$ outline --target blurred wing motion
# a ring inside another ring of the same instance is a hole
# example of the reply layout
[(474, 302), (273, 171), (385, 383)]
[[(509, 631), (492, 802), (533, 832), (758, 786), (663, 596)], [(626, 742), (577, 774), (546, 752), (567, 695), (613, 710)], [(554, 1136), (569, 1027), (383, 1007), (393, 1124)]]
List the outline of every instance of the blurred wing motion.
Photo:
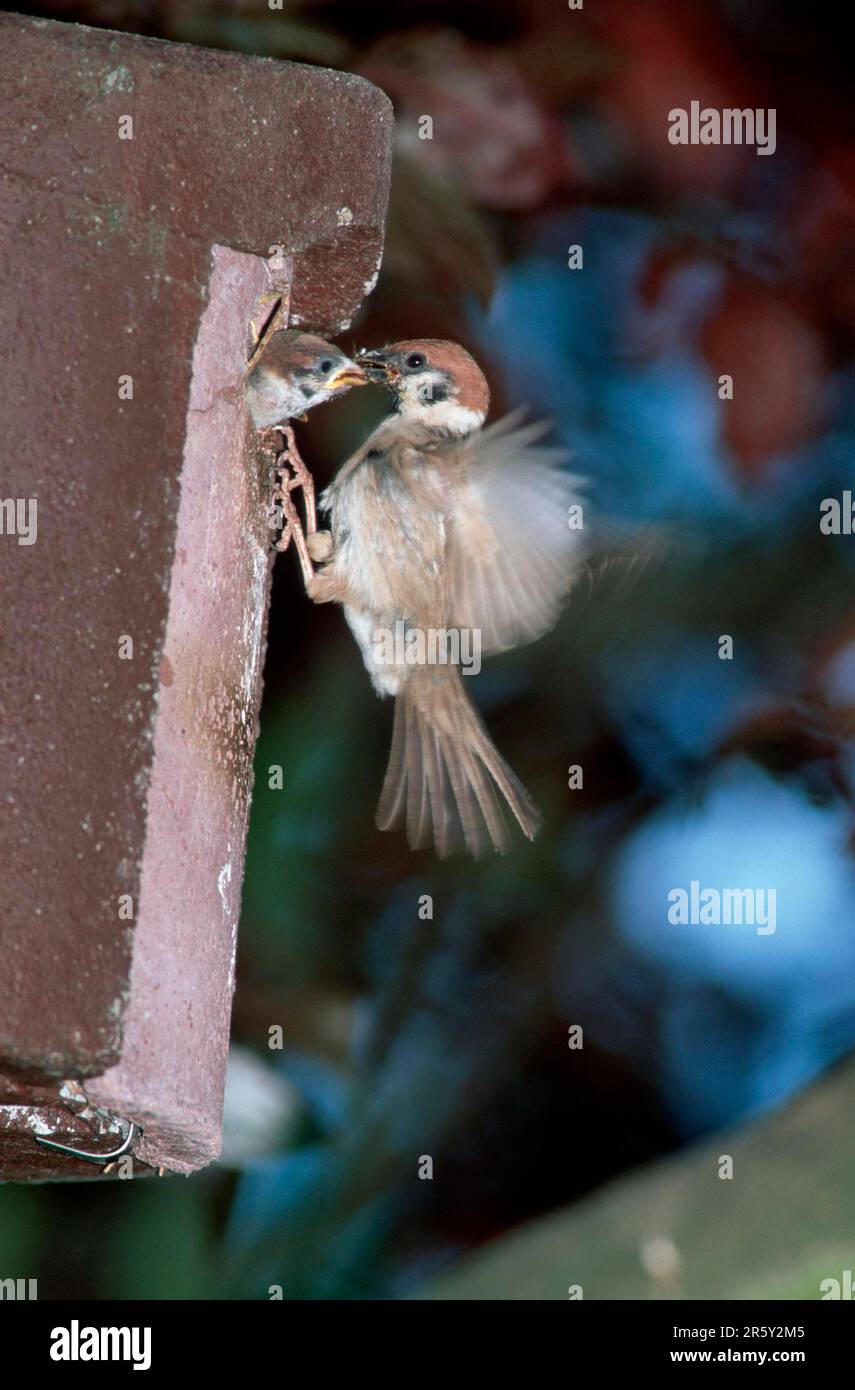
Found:
[(441, 858), (465, 847), (476, 859), (491, 850), (503, 854), (511, 848), (511, 839), (502, 803), (507, 804), (527, 838), (533, 839), (542, 821), (537, 807), (492, 742), (466, 692), (458, 669), (446, 666), (426, 666), (413, 670), (396, 699), (391, 752), (377, 813), (377, 827), (384, 831), (404, 821), (411, 848), (425, 847), (433, 841)]
[[(585, 565), (581, 531), (570, 528), (568, 508), (578, 499), (579, 480), (562, 470), (566, 452), (537, 444), (550, 428), (549, 422), (523, 424), (522, 410), (465, 440), (434, 446), (429, 453), (453, 484), (446, 492), (445, 621), (449, 627), (479, 630), (482, 653), (497, 652), (536, 639), (554, 624), (577, 573)], [(458, 669), (429, 665), (411, 672), (396, 699), (392, 748), (377, 817), (381, 830), (405, 821), (410, 844), (416, 848), (434, 841), (441, 857), (464, 847), (477, 858), (491, 850), (502, 853), (512, 847), (506, 807), (529, 840), (535, 837), (542, 819), (535, 803), (495, 747), (469, 697)]]
[(561, 469), (568, 456), (565, 450), (536, 443), (552, 428), (549, 420), (523, 424), (524, 409), (516, 411), (455, 448), (468, 477), (455, 489), (450, 518), (447, 563), (449, 626), (480, 630), (482, 652), (498, 652), (536, 639), (555, 624), (575, 577), (581, 572), (585, 559), (584, 531), (570, 528), (569, 507), (579, 500), (580, 479)]
[(613, 598), (624, 599), (651, 566), (656, 567), (668, 556), (679, 558), (680, 553), (690, 554), (693, 548), (697, 551), (697, 542), (685, 534), (679, 537), (663, 523), (631, 522), (598, 516), (592, 522), (593, 538), (588, 566), (591, 589), (607, 584)]
[[(449, 628), (478, 630), (483, 653), (498, 652), (536, 639), (554, 625), (575, 580), (589, 574), (588, 517), (583, 531), (569, 509), (580, 502), (581, 480), (564, 471), (565, 451), (538, 443), (551, 427), (548, 421), (523, 424), (523, 412), (519, 411), (466, 439), (433, 444), (421, 454), (423, 462), (433, 458), (443, 487), (446, 546), (444, 558), (444, 621)], [(477, 858), (490, 850), (505, 852), (512, 846), (506, 810), (510, 810), (526, 837), (533, 840), (541, 821), (537, 807), (492, 742), (469, 696), (458, 668), (428, 664), (411, 670), (397, 692), (392, 748), (376, 821), (382, 830), (404, 821), (413, 848), (434, 842), (441, 857), (464, 847)]]

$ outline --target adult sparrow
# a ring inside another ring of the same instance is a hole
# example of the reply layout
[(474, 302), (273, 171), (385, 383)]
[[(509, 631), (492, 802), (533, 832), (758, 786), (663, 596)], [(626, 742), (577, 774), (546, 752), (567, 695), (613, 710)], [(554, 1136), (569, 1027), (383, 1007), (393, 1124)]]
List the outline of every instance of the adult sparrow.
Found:
[[(376, 819), (381, 830), (404, 822), (412, 848), (434, 842), (441, 857), (465, 846), (476, 858), (487, 851), (505, 852), (512, 844), (503, 806), (507, 806), (525, 835), (532, 840), (541, 822), (537, 807), (492, 742), (466, 690), (459, 665), (427, 658), (428, 642), (389, 645), (388, 633), (423, 634), (468, 630), (480, 635), (480, 651), (498, 652), (535, 639), (553, 625), (584, 558), (580, 532), (571, 528), (568, 514), (578, 481), (562, 469), (566, 454), (539, 443), (550, 423), (525, 423), (520, 410), (485, 428), (490, 396), (486, 379), (470, 354), (454, 342), (415, 339), (358, 357), (358, 366), (387, 385), (393, 396), (393, 410), (342, 468), (320, 502), (330, 513), (331, 533), (315, 533), (301, 552), (309, 595), (315, 602), (341, 602), (377, 693), (396, 697), (392, 747)], [(304, 553), (326, 564), (315, 572)]]

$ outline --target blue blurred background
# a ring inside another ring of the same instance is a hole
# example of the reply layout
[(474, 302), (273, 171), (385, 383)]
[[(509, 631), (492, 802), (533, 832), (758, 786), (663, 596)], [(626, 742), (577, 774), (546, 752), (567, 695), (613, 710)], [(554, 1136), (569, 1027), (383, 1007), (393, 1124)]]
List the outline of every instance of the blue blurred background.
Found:
[[(855, 696), (854, 538), (820, 534), (820, 502), (852, 486), (855, 449), (855, 149), (840, 21), (795, 5), (730, 0), (596, 4), (576, 13), (557, 3), (292, 4), (281, 13), (237, 0), (194, 4), (89, 2), (32, 11), (361, 71), (390, 93), (398, 115), (396, 168), (384, 271), (344, 346), (431, 335), (463, 340), (486, 367), (498, 412), (524, 402), (553, 418), (598, 511), (624, 537), (652, 524), (670, 540), (648, 563), (596, 566), (553, 633), (532, 648), (491, 660), (473, 686), (494, 738), (546, 812), (542, 839), (497, 862), (438, 861), (373, 828), (392, 711), (374, 697), (340, 613), (307, 604), (289, 554), (277, 567), (246, 876), (224, 1164), (189, 1181), (0, 1193), (0, 1240), (39, 1274), (42, 1296), (265, 1297), (270, 1284), (307, 1299), (407, 1297), (467, 1252), (707, 1133), (759, 1116), (797, 1092), (855, 1046), (851, 737)], [(669, 145), (668, 111), (690, 104), (777, 108), (777, 151)], [(695, 879), (704, 887), (776, 890), (777, 929), (669, 923), (668, 892)], [(313, 416), (299, 438), (320, 483), (328, 479), (384, 406), (361, 392)], [(284, 767), (284, 791), (268, 789), (268, 768)], [(418, 140), (418, 119), (433, 116), (434, 140)], [(567, 1048), (571, 1026), (584, 1028), (584, 1050)], [(723, 373), (734, 377), (733, 400), (718, 398)], [(434, 1181), (418, 1178), (420, 1157), (433, 1158)], [(583, 788), (568, 788), (569, 766), (584, 768)], [(568, 268), (570, 246), (583, 247), (583, 269)], [(733, 659), (719, 659), (720, 636), (733, 637)]]

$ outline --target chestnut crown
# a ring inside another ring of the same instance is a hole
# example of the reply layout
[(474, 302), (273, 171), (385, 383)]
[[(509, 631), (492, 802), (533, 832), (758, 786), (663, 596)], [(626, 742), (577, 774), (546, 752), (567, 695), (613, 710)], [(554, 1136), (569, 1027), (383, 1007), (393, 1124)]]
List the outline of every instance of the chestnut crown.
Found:
[(480, 425), (486, 416), (490, 402), (490, 391), (485, 377), (471, 354), (458, 344), (446, 340), (426, 339), (404, 341), (359, 356), (358, 362), (370, 372), (374, 367), (397, 399), (397, 408), (401, 411), (462, 432)]

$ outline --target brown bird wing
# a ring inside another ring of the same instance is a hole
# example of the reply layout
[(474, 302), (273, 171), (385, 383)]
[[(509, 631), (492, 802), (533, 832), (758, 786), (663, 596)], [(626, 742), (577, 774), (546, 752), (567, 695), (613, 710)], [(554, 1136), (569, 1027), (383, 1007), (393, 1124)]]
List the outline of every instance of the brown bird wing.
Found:
[(535, 640), (554, 624), (585, 558), (584, 531), (570, 530), (568, 508), (579, 499), (580, 480), (562, 469), (567, 452), (537, 443), (550, 429), (550, 421), (522, 423), (525, 411), (518, 410), (461, 443), (437, 451), (438, 461), (449, 476), (460, 480), (449, 492), (447, 574), (450, 626), (480, 629), (482, 652), (496, 652)]

